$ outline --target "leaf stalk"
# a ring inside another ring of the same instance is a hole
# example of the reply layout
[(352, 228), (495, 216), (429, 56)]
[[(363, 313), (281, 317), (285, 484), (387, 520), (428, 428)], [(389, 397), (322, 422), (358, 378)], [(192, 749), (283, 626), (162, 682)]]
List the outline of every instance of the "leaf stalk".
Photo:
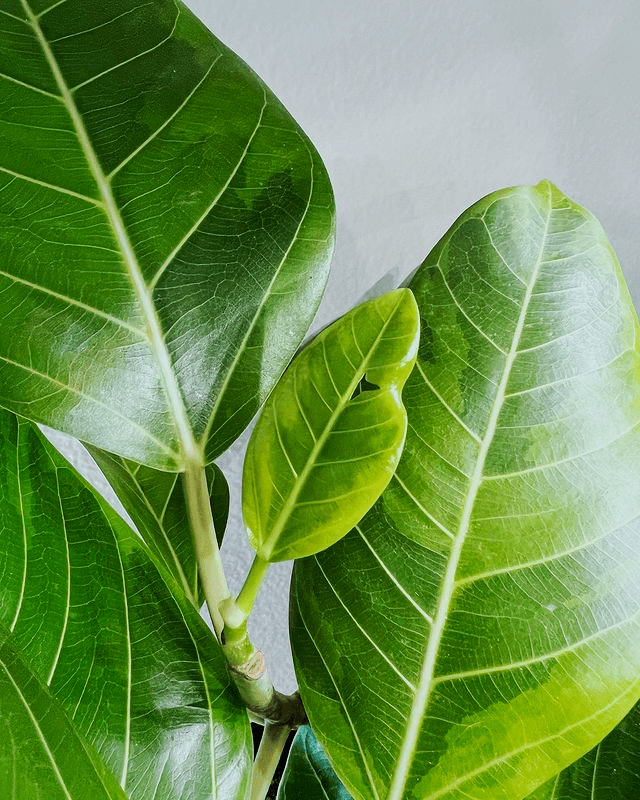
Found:
[(264, 655), (252, 644), (246, 629), (246, 618), (234, 627), (233, 620), (239, 612), (236, 603), (230, 598), (221, 604), (220, 611), (225, 621), (222, 639), (222, 649), (230, 670), (232, 678), (241, 698), (249, 710), (260, 719), (275, 723), (286, 725), (294, 729), (308, 720), (299, 694), (285, 695), (275, 690), (268, 673)]
[(212, 622), (218, 639), (222, 640), (224, 622), (220, 610), (220, 603), (231, 597), (223, 567), (214, 527), (204, 465), (190, 461), (186, 467), (184, 474), (185, 492), (190, 521), (196, 552), (199, 572)]
[(246, 619), (250, 614), (270, 564), (269, 562), (256, 555), (253, 561), (249, 572), (242, 588), (236, 600), (236, 604), (241, 611)]
[(220, 642), (234, 682), (248, 710), (263, 720), (283, 725), (290, 729), (306, 722), (306, 714), (298, 692), (291, 696), (283, 695), (275, 690), (268, 674), (263, 654), (255, 648), (248, 636), (246, 623), (269, 565), (266, 561), (256, 556), (237, 602), (231, 596), (224, 572), (214, 527), (204, 466), (191, 461), (186, 467), (184, 477), (188, 511), (196, 550), (199, 572), (215, 632)]

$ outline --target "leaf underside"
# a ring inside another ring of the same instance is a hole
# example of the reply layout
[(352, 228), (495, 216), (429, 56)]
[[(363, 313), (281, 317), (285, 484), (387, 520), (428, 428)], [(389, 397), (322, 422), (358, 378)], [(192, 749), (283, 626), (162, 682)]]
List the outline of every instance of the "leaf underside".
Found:
[(407, 441), (397, 473), (380, 500), (355, 530), (328, 551), (296, 563), (292, 588), (292, 644), (301, 693), (313, 727), (341, 780), (357, 800), (520, 800), (594, 746), (628, 711), (640, 695), (639, 550), (640, 380), (636, 319), (617, 261), (597, 221), (548, 183), (491, 194), (462, 215), (426, 260), (411, 282), (421, 313), (421, 338), (417, 364), (403, 391), (408, 415)]
[[(244, 463), (243, 480), (243, 513), (251, 544), (263, 560), (280, 561), (308, 555), (329, 546), (352, 528), (373, 504), (388, 483), (400, 459), (406, 431), (406, 415), (401, 398), (402, 388), (414, 363), (418, 340), (418, 314), (412, 292), (402, 288), (360, 305), (327, 328), (296, 357), (270, 397), (250, 439)], [(370, 391), (358, 391), (368, 385)]]
[(288, 758), (286, 767), (278, 788), (277, 800), (338, 800), (352, 800), (340, 782), (312, 731), (308, 725), (303, 725), (299, 729), (294, 739)]
[[(0, 702), (2, 719), (15, 732), (0, 739), (0, 797), (87, 800), (111, 796), (131, 800), (239, 800), (248, 786), (251, 755), (247, 715), (232, 689), (222, 655), (204, 622), (168, 576), (161, 577), (139, 537), (70, 467), (34, 426), (0, 411), (0, 528), (3, 532), (0, 565)], [(91, 752), (96, 751), (103, 770), (124, 788), (124, 794), (92, 793), (97, 777), (91, 778)], [(55, 779), (58, 772), (68, 786), (70, 794), (61, 793)], [(74, 778), (73, 758), (78, 762), (78, 776)], [(45, 764), (32, 770), (31, 761)], [(85, 788), (80, 778), (89, 774)]]
[(333, 199), (324, 168), (302, 131), (250, 69), (211, 35), (178, 0), (87, 2), (83, 0), (8, 0), (0, 15), (0, 405), (114, 453), (159, 469), (180, 470), (188, 458), (214, 459), (244, 429), (279, 377), (310, 324), (325, 286), (333, 237)]

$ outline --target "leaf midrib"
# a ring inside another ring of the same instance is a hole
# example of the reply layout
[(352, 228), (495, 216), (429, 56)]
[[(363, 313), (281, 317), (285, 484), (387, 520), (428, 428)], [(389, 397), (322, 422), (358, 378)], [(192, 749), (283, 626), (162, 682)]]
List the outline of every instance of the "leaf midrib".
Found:
[(195, 440), (188, 417), (184, 400), (174, 372), (157, 313), (115, 199), (108, 179), (101, 167), (80, 113), (55, 56), (27, 0), (20, 0), (28, 20), (36, 35), (46, 61), (53, 75), (74, 128), (89, 169), (96, 183), (107, 218), (145, 319), (150, 347), (159, 369), (168, 403), (177, 432), (181, 458), (183, 462), (205, 464), (202, 450)]
[(119, 780), (121, 786), (125, 791), (127, 782), (130, 757), (131, 742), (132, 710), (133, 664), (133, 658), (130, 613), (126, 570), (120, 548), (120, 541), (116, 531), (105, 516), (107, 522), (114, 539), (114, 547), (117, 554), (122, 584), (122, 595), (124, 619), (124, 625), (126, 632), (127, 658), (125, 715), (125, 724), (121, 774)]
[(455, 578), (468, 531), (475, 502), (482, 481), (485, 462), (497, 428), (498, 418), (505, 400), (506, 389), (517, 354), (533, 292), (542, 263), (553, 206), (549, 188), (548, 211), (537, 260), (526, 289), (521, 311), (515, 328), (511, 346), (506, 356), (504, 370), (498, 387), (485, 434), (482, 440), (475, 467), (470, 482), (456, 536), (453, 542), (450, 558), (443, 578), (437, 603), (437, 611), (429, 636), (417, 691), (413, 703), (387, 800), (402, 800), (422, 725), (433, 687), (436, 661), (456, 586)]

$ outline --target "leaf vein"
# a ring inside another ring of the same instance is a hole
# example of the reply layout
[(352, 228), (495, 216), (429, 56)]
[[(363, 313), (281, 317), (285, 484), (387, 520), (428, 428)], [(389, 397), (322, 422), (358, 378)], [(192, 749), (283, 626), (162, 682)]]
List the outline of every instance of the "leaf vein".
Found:
[(20, 180), (40, 186), (44, 188), (76, 198), (99, 207), (103, 207), (102, 201), (74, 191), (58, 185), (49, 183), (22, 173), (17, 172), (8, 168), (0, 166), (0, 172), (10, 175)]
[(26, 699), (5, 663), (0, 660), (0, 665), (3, 668), (15, 690), (31, 721), (34, 729), (52, 766), (56, 778), (68, 800), (73, 800), (66, 783), (60, 771), (55, 758), (47, 742), (43, 732), (31, 708)]
[(177, 454), (173, 451), (165, 444), (156, 438), (148, 431), (140, 426), (133, 420), (127, 417), (116, 409), (89, 395), (76, 388), (32, 367), (20, 363), (0, 354), (0, 360), (28, 373), (48, 381), (55, 385), (105, 409), (111, 413), (125, 421), (130, 425), (138, 429), (166, 453), (176, 458)]
[(422, 608), (406, 590), (380, 557), (370, 542), (365, 536), (360, 526), (356, 524), (355, 529), (358, 533), (377, 561), (387, 575), (400, 592), (429, 624), (433, 624), (433, 617)]
[(576, 728), (582, 727), (586, 723), (605, 713), (623, 698), (631, 694), (635, 697), (637, 692), (637, 685), (632, 689), (615, 698), (603, 708), (599, 709), (593, 713), (577, 722), (570, 724), (558, 732), (526, 744), (487, 762), (480, 767), (458, 778), (430, 795), (428, 800), (437, 800), (470, 780), (484, 773), (493, 767), (502, 764), (512, 757), (559, 738)]
[(450, 296), (454, 303), (468, 323), (499, 352), (506, 357), (507, 353), (484, 331), (470, 318), (456, 297), (447, 281), (439, 259), (436, 263), (444, 284)]
[(67, 89), (71, 94), (91, 83), (120, 68), (156, 50), (161, 47), (173, 38), (181, 15), (181, 8), (176, 4), (176, 16), (171, 30), (167, 36), (153, 46), (145, 50), (140, 52), (129, 58), (112, 66), (76, 85)]
[(53, 464), (55, 476), (60, 512), (64, 535), (66, 563), (66, 587), (65, 608), (63, 620), (63, 624), (57, 648), (47, 677), (46, 683), (49, 687), (52, 682), (60, 657), (65, 639), (68, 624), (70, 608), (71, 586), (71, 570), (69, 544), (69, 539), (67, 527), (67, 522), (62, 501), (61, 489), (59, 479), (58, 468)]
[(600, 452), (612, 446), (627, 436), (639, 427), (640, 421), (636, 422), (614, 438), (597, 447), (590, 450), (551, 462), (507, 473), (492, 474), (483, 476), (484, 481), (500, 480), (547, 470), (563, 464), (570, 463), (583, 459), (590, 455)]
[(473, 439), (479, 444), (482, 442), (481, 438), (472, 429), (468, 427), (453, 409), (449, 406), (441, 395), (437, 391), (428, 379), (421, 365), (419, 359), (416, 363), (416, 367), (418, 372), (427, 386), (444, 408)]
[(519, 669), (543, 663), (552, 659), (575, 652), (584, 646), (605, 636), (610, 633), (634, 622), (640, 616), (637, 612), (634, 616), (620, 621), (610, 626), (605, 627), (590, 635), (570, 644), (565, 647), (534, 657), (504, 664), (496, 665), (454, 673), (445, 674), (438, 676), (433, 679), (434, 686), (446, 683)]
[(375, 800), (381, 800), (374, 781), (360, 740), (337, 683), (328, 667), (324, 657), (304, 619), (297, 594), (296, 595), (296, 603), (301, 620), (310, 639), (315, 649), (318, 654), (328, 676), (335, 689), (336, 693), (340, 700), (340, 706), (346, 717), (352, 732), (353, 738), (359, 751), (362, 763), (368, 780), (374, 796)]
[(402, 481), (396, 472), (393, 477), (407, 495), (415, 504), (422, 513), (432, 522), (449, 538), (453, 540), (455, 536), (450, 530), (429, 513), (415, 496)]
[(200, 216), (196, 222), (182, 238), (174, 248), (167, 258), (158, 269), (148, 285), (149, 291), (153, 292), (160, 278), (175, 257), (198, 229), (209, 214), (218, 203), (221, 197), (227, 189), (240, 168), (261, 125), (262, 120), (267, 104), (266, 90), (263, 90), (264, 94), (264, 101), (254, 128), (250, 135), (237, 163), (221, 188), (218, 192), (215, 197)]
[(21, 277), (14, 275), (3, 270), (0, 270), (0, 276), (1, 276), (39, 292), (46, 294), (72, 306), (79, 308), (91, 314), (102, 318), (112, 323), (117, 326), (130, 331), (143, 339), (147, 339), (145, 332), (121, 319), (99, 309), (39, 284), (34, 283)]
[(168, 118), (146, 139), (115, 167), (107, 177), (110, 180), (127, 164), (134, 158), (148, 145), (157, 138), (160, 133), (168, 126), (187, 105), (211, 73), (218, 60), (223, 56), (221, 52), (213, 61), (202, 77), (188, 94), (182, 102)]
[(21, 80), (13, 77), (5, 73), (0, 73), (0, 79), (3, 79), (7, 81), (31, 90), (48, 97), (61, 101), (63, 99), (61, 96), (40, 88)]
[(315, 561), (323, 576), (325, 581), (356, 627), (364, 636), (394, 672), (411, 691), (415, 693), (416, 689), (415, 685), (410, 681), (384, 652), (380, 647), (369, 635), (365, 629), (352, 613), (342, 599), (334, 586), (329, 579), (316, 555), (314, 555)]

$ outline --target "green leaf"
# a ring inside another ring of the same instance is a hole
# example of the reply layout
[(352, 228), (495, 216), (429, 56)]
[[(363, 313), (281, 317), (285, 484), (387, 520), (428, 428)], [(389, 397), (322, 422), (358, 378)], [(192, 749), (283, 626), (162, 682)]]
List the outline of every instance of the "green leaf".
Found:
[(640, 703), (638, 703), (610, 734), (595, 748), (582, 758), (560, 773), (542, 787), (527, 798), (527, 800), (629, 800), (640, 796)]
[(0, 19), (0, 405), (124, 457), (163, 470), (181, 470), (186, 462), (212, 461), (243, 430), (275, 384), (310, 325), (325, 286), (333, 238), (333, 198), (324, 167), (304, 134), (255, 74), (205, 28), (179, 0), (87, 2), (83, 0), (14, 0)]
[[(177, 473), (162, 472), (138, 464), (89, 446), (89, 451), (107, 479), (147, 545), (182, 587), (187, 597), (199, 609), (204, 601), (204, 594), (199, 578), (197, 561), (189, 523), (183, 481)], [(206, 469), (212, 511), (218, 543), (222, 543), (229, 510), (229, 487), (221, 470), (215, 465), (209, 465)]]
[[(124, 789), (127, 800), (171, 800), (188, 796), (194, 800), (239, 800), (248, 785), (251, 761), (250, 734), (246, 712), (232, 689), (222, 654), (209, 629), (169, 576), (159, 572), (140, 538), (71, 468), (35, 427), (4, 411), (0, 415), (0, 528), (3, 532), (0, 548), (0, 627), (10, 632), (9, 651), (17, 652), (33, 680), (25, 673), (16, 683), (23, 688), (25, 711), (32, 707), (34, 718), (52, 725), (47, 740), (71, 725), (74, 737), (95, 750)], [(16, 755), (11, 739), (5, 736), (0, 743), (0, 763), (9, 764), (31, 757), (31, 748)], [(51, 719), (58, 704), (66, 711), (67, 721)], [(49, 695), (57, 701), (46, 710)]]
[[(402, 387), (414, 363), (418, 340), (418, 314), (412, 292), (402, 288), (357, 307), (326, 329), (296, 357), (269, 399), (251, 437), (245, 459), (243, 477), (243, 513), (252, 546), (263, 561), (278, 561), (309, 555), (334, 543), (359, 521), (387, 485), (397, 465), (406, 435), (406, 415), (401, 398)], [(364, 375), (370, 391), (358, 391)]]
[(59, 704), (33, 674), (12, 647), (6, 631), (0, 625), (0, 732), (2, 744), (0, 748), (0, 789), (3, 797), (29, 800), (127, 800), (120, 786), (95, 753), (77, 733)]
[(338, 779), (309, 725), (303, 725), (297, 732), (290, 751), (286, 767), (279, 786), (278, 800), (344, 800), (352, 799)]
[(376, 506), (356, 529), (327, 552), (296, 563), (292, 592), (292, 639), (300, 690), (313, 727), (341, 780), (355, 798), (395, 800), (520, 800), (594, 746), (628, 712), (640, 695), (640, 548), (637, 541), (640, 528), (640, 362), (637, 343), (638, 322), (614, 253), (596, 219), (547, 183), (495, 192), (464, 213), (431, 253), (410, 284), (421, 312), (421, 338), (417, 364), (403, 391), (408, 415), (407, 441), (396, 475)]

